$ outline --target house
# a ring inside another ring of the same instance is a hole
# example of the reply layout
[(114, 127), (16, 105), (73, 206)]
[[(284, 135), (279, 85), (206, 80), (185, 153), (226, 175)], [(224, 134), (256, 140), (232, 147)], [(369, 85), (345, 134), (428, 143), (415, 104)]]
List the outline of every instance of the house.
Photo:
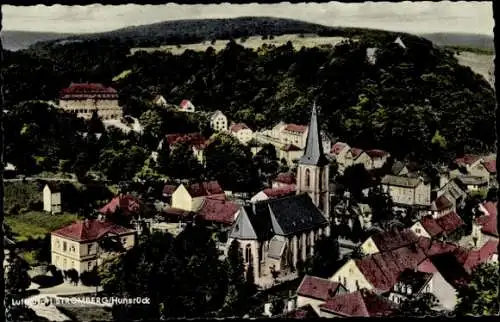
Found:
[(266, 200), (274, 198), (278, 198), (296, 194), (296, 190), (295, 186), (291, 186), (289, 187), (271, 188), (267, 188), (259, 192), (253, 196), (250, 200), (250, 202), (254, 202)]
[(314, 254), (314, 242), (323, 235), (329, 235), (329, 186), (328, 181), (329, 163), (323, 151), (317, 119), (316, 105), (313, 104), (311, 119), (308, 129), (305, 152), (303, 156), (299, 159), (297, 171), (297, 195), (259, 201), (241, 208), (228, 239), (228, 246), (234, 240), (238, 240), (243, 253), (246, 270), (250, 264), (254, 269), (254, 279), (256, 284), (263, 288), (270, 287), (274, 282), (273, 274), (277, 274), (281, 277), (293, 276), (297, 263), (305, 260)]
[(73, 113), (85, 119), (90, 119), (94, 111), (97, 112), (98, 116), (104, 120), (119, 120), (122, 116), (122, 111), (118, 102), (118, 92), (113, 88), (104, 86), (103, 84), (97, 83), (71, 83), (68, 87), (61, 90), (59, 98), (59, 108), (66, 112)]
[(347, 293), (347, 290), (339, 283), (331, 281), (330, 280), (309, 275), (305, 275), (297, 290), (297, 307), (303, 307), (310, 305), (315, 310), (317, 314), (320, 314), (319, 306), (335, 296), (341, 294)]
[(397, 307), (394, 303), (384, 297), (365, 289), (361, 289), (361, 290), (349, 293), (340, 294), (330, 299), (325, 303), (320, 305), (320, 317), (328, 318), (343, 317), (381, 317), (390, 315), (396, 311)]
[(224, 226), (229, 227), (233, 225), (236, 219), (239, 210), (241, 206), (239, 204), (219, 198), (212, 198), (209, 196), (204, 199), (199, 210), (196, 212), (196, 216), (202, 219), (206, 222), (210, 223)]
[(392, 289), (389, 293), (388, 298), (396, 304), (400, 304), (414, 296), (425, 293), (431, 293), (431, 281), (433, 277), (433, 274), (428, 272), (422, 272), (410, 270), (405, 270), (399, 277), (396, 283)]
[(464, 175), (460, 175), (462, 176), (457, 176), (456, 179), (462, 186), (466, 187), (467, 191), (471, 192), (478, 191), (482, 189), (487, 189), (488, 187), (489, 182), (489, 177), (487, 178), (480, 176)]
[(5, 179), (9, 179), (14, 178), (17, 174), (17, 168), (11, 163), (7, 163), (4, 168), (3, 177)]
[(454, 251), (457, 247), (455, 246), (430, 240), (422, 237), (415, 243), (411, 244), (387, 251), (372, 254), (359, 259), (350, 259), (329, 279), (338, 282), (345, 286), (348, 291), (353, 292), (364, 288), (378, 294), (389, 294), (394, 290), (394, 286), (401, 280), (401, 276), (405, 271), (410, 270), (417, 272), (430, 273), (433, 275), (429, 282), (430, 288), (430, 293), (434, 294), (438, 299), (443, 307), (449, 309), (453, 309), (457, 301), (454, 287), (446, 280), (438, 269), (433, 264), (429, 257)]
[(441, 195), (435, 199), (431, 204), (431, 215), (436, 218), (437, 218), (446, 214), (456, 211), (456, 206), (453, 201), (449, 200), (452, 199), (446, 195)]
[(138, 215), (141, 209), (141, 205), (139, 199), (129, 194), (121, 194), (117, 196), (99, 210), (100, 213), (104, 215), (111, 215), (119, 210), (123, 215), (128, 217)]
[(451, 201), (454, 205), (454, 208), (457, 209), (461, 207), (461, 206), (464, 202), (467, 195), (467, 193), (455, 180), (451, 180), (448, 182), (442, 187), (437, 191), (437, 195), (438, 199), (441, 196), (445, 196), (447, 200)]
[(62, 212), (61, 195), (61, 186), (52, 182), (48, 182), (45, 186), (43, 190), (43, 207), (44, 211), (49, 213), (56, 214)]
[(186, 99), (185, 99), (183, 100), (182, 100), (179, 106), (179, 108), (178, 110), (182, 112), (195, 112), (195, 107), (192, 103), (192, 102)]
[(365, 152), (371, 160), (371, 163), (367, 169), (379, 169), (383, 167), (390, 155), (388, 152), (378, 149), (369, 149), (371, 150), (366, 150)]
[(228, 130), (228, 120), (226, 116), (219, 110), (217, 110), (210, 115), (209, 118), (210, 127), (215, 131), (218, 132), (224, 132)]
[(193, 211), (195, 212), (199, 210), (205, 198), (209, 196), (218, 198), (225, 199), (225, 194), (223, 190), (217, 181), (210, 181), (208, 182), (194, 183), (186, 185), (180, 184), (177, 188), (173, 193), (171, 199), (172, 199), (171, 206), (174, 208), (186, 211)]
[(401, 38), (401, 37), (398, 36), (393, 43), (397, 44), (399, 46), (404, 49), (408, 48), (407, 47)]
[(281, 146), (278, 151), (278, 159), (281, 160), (285, 160), (288, 166), (291, 166), (296, 163), (303, 153), (303, 150), (301, 149), (297, 146), (293, 144), (288, 144)]
[(496, 158), (495, 158), (483, 162), (483, 165), (486, 170), (489, 174), (489, 180), (490, 186), (497, 187), (498, 187), (497, 176), (496, 178), (497, 173), (496, 168)]
[(229, 133), (237, 138), (241, 143), (246, 144), (253, 138), (253, 132), (246, 124), (242, 123), (233, 123), (229, 128)]
[(412, 225), (410, 229), (418, 236), (421, 236), (429, 238), (437, 238), (449, 236), (458, 231), (458, 229), (463, 227), (465, 224), (461, 218), (456, 212), (451, 212), (447, 214), (436, 219), (431, 216), (424, 217), (418, 222)]
[(177, 144), (186, 143), (189, 145), (193, 152), (193, 156), (202, 164), (204, 163), (204, 150), (208, 142), (208, 141), (202, 134), (198, 132), (182, 134), (181, 133), (167, 134), (163, 140), (159, 143), (158, 150), (162, 149), (163, 142), (166, 141), (171, 149), (174, 149)]
[(473, 220), (472, 231), (472, 238), (476, 247), (481, 247), (485, 244), (490, 240), (498, 241), (499, 237), (497, 227), (497, 202), (484, 202), (479, 209), (485, 214)]
[(80, 273), (91, 270), (101, 264), (101, 255), (107, 252), (99, 244), (103, 239), (111, 237), (117, 238), (125, 249), (129, 249), (134, 246), (136, 231), (98, 219), (87, 219), (82, 221), (78, 221), (72, 224), (52, 232), (51, 235), (51, 264), (61, 270), (65, 270), (74, 269)]
[(291, 123), (292, 124), (285, 124), (281, 131), (279, 138), (282, 143), (286, 145), (290, 144), (296, 146), (300, 149), (302, 149), (305, 147), (307, 136), (307, 132), (308, 128), (304, 125), (299, 125)]
[(295, 188), (296, 182), (296, 180), (294, 175), (295, 174), (287, 172), (289, 173), (279, 173), (276, 178), (271, 181), (272, 188), (292, 187)]
[(371, 168), (372, 161), (371, 159), (366, 152), (361, 149), (357, 148), (352, 148), (346, 153), (345, 158), (345, 165), (344, 163), (345, 168), (352, 166), (356, 164), (363, 164), (366, 170), (372, 169)]
[(340, 142), (336, 142), (332, 147), (330, 151), (330, 155), (332, 155), (336, 161), (339, 167), (339, 169), (343, 170), (345, 168), (346, 164), (346, 156), (348, 152), (351, 148), (346, 143)]
[(389, 251), (410, 245), (415, 243), (418, 241), (418, 237), (412, 230), (408, 229), (394, 229), (378, 233), (377, 233), (368, 238), (361, 244), (360, 248), (364, 255), (369, 255)]
[(331, 151), (332, 147), (332, 138), (326, 132), (322, 131), (320, 131), (321, 140), (323, 145), (323, 151)]
[(366, 49), (366, 58), (369, 63), (373, 65), (376, 64), (377, 59), (377, 55), (378, 48), (374, 48), (372, 47)]
[(430, 183), (425, 183), (422, 178), (414, 178), (402, 176), (387, 175), (382, 178), (381, 183), (383, 191), (390, 195), (395, 205), (404, 206), (421, 206), (430, 208), (431, 202), (430, 200), (431, 196), (431, 188)]
[(167, 102), (165, 98), (161, 95), (157, 95), (153, 98), (152, 102), (157, 106), (162, 107), (166, 107), (168, 103)]

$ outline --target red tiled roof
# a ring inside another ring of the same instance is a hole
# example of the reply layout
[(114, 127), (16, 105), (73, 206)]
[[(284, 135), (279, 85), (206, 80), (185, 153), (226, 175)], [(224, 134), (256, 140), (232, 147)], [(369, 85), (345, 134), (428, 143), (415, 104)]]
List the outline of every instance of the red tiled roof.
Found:
[(431, 241), (431, 239), (424, 237), (420, 237), (417, 244), (420, 248), (426, 255), (428, 257), (429, 257), (445, 253), (449, 253), (454, 251), (459, 247), (455, 245), (455, 244), (443, 242), (435, 240)]
[(439, 211), (445, 209), (447, 209), (453, 206), (453, 203), (444, 195), (442, 195), (435, 200), (436, 209)]
[(319, 300), (326, 301), (334, 296), (341, 284), (331, 281), (330, 280), (308, 275), (306, 275), (299, 286), (297, 291), (297, 295), (310, 298)]
[(192, 106), (192, 104), (189, 100), (185, 99), (181, 101), (180, 106), (183, 109), (187, 109), (191, 103)]
[(492, 202), (490, 201), (483, 203), (483, 205), (482, 205), (488, 213), (488, 215), (496, 216), (497, 214), (497, 202)]
[(308, 130), (308, 126), (303, 125), (299, 125), (291, 123), (292, 124), (286, 124), (286, 127), (285, 125), (284, 130), (292, 132), (304, 133)]
[(330, 153), (333, 154), (338, 155), (347, 145), (346, 143), (338, 142), (332, 146)]
[(234, 223), (235, 215), (239, 209), (240, 205), (229, 201), (212, 198), (208, 197), (204, 201), (200, 209), (196, 214), (202, 218), (206, 221), (219, 223), (227, 225), (231, 225)]
[(385, 151), (377, 149), (374, 149), (365, 151), (371, 158), (381, 158), (387, 155), (388, 153)]
[(361, 272), (370, 283), (372, 285), (378, 290), (384, 292), (389, 290), (392, 288), (394, 281), (384, 273), (378, 265), (376, 261), (373, 256), (369, 256), (364, 258), (355, 260), (356, 265)]
[(378, 233), (371, 236), (373, 241), (377, 247), (381, 252), (396, 249), (414, 243), (418, 240), (418, 236), (412, 231), (409, 229), (400, 230), (398, 229)]
[(294, 310), (289, 312), (284, 315), (284, 318), (289, 319), (302, 319), (317, 318), (319, 317), (315, 310), (314, 310), (310, 304), (307, 305), (302, 307), (297, 308)]
[(483, 164), (487, 171), (491, 174), (496, 174), (496, 159), (492, 159), (492, 160), (485, 161)]
[(420, 222), (428, 234), (432, 237), (439, 235), (444, 231), (432, 216), (426, 216), (422, 218), (421, 222)]
[(234, 123), (229, 127), (229, 131), (235, 133), (239, 132), (241, 130), (245, 129), (249, 129), (249, 128), (246, 124), (242, 123)]
[(429, 258), (426, 258), (425, 260), (420, 263), (417, 267), (417, 271), (427, 273), (435, 273), (438, 271), (437, 269)]
[(477, 155), (467, 154), (462, 157), (458, 158), (455, 159), (455, 162), (459, 165), (470, 165), (481, 159), (481, 157)]
[(98, 96), (102, 98), (111, 98), (115, 99), (118, 98), (117, 91), (113, 88), (104, 86), (103, 84), (95, 83), (72, 83), (66, 88), (62, 89), (60, 93), (61, 99), (66, 99), (74, 97), (81, 97), (86, 96), (84, 97)]
[(467, 271), (470, 272), (476, 267), (482, 264), (487, 262), (491, 257), (493, 255), (498, 253), (498, 240), (490, 240), (482, 246), (480, 249), (475, 251), (471, 251), (468, 255), (464, 263), (464, 266)]
[(164, 186), (163, 191), (163, 195), (166, 196), (171, 196), (176, 189), (177, 189), (177, 185), (170, 185), (168, 184)]
[(263, 190), (264, 194), (265, 194), (270, 198), (277, 198), (285, 196), (292, 195), (296, 193), (296, 191), (295, 187), (290, 185), (291, 186), (276, 188), (267, 188)]
[(164, 214), (168, 216), (175, 216), (184, 217), (189, 215), (190, 213), (190, 211), (185, 211), (187, 210), (171, 207), (163, 211)]
[(187, 190), (191, 196), (192, 197), (198, 197), (214, 195), (225, 195), (224, 191), (221, 187), (217, 181), (208, 181), (210, 182), (194, 183), (186, 187)]
[(449, 234), (455, 231), (459, 228), (466, 224), (464, 222), (461, 218), (456, 212), (451, 212), (437, 219), (436, 220), (437, 224), (448, 234)]
[(482, 228), (482, 232), (486, 234), (498, 237), (497, 224), (497, 202), (485, 202), (482, 206), (486, 209), (487, 214), (476, 219), (476, 221)]
[(395, 304), (383, 297), (367, 290), (361, 290), (355, 292), (338, 295), (319, 306), (320, 310), (336, 314), (347, 317), (365, 317), (386, 316), (392, 313), (395, 308)]
[(351, 150), (350, 150), (353, 157), (353, 158), (357, 158), (362, 152), (365, 152), (361, 149), (357, 148), (351, 148)]
[(279, 173), (275, 179), (273, 181), (285, 184), (294, 184), (296, 183), (296, 179), (294, 175), (291, 173)]
[(78, 221), (70, 225), (57, 230), (52, 232), (52, 234), (80, 242), (92, 241), (97, 240), (107, 234), (117, 234), (119, 235), (132, 233), (135, 231), (124, 227), (108, 222), (95, 219), (90, 220)]
[(118, 196), (114, 198), (107, 204), (99, 210), (100, 213), (105, 214), (113, 214), (119, 209), (123, 210), (124, 215), (130, 215), (136, 213), (140, 210), (140, 201), (132, 195), (127, 194), (125, 195)]
[(283, 151), (301, 151), (301, 149), (297, 146), (293, 144), (286, 144), (288, 145), (284, 145), (281, 149)]
[(200, 148), (204, 147), (207, 141), (207, 140), (201, 133), (195, 132), (194, 133), (182, 134), (181, 133), (171, 134), (166, 135), (165, 137), (169, 146), (173, 146), (173, 145), (181, 143), (186, 142), (191, 146), (195, 147)]

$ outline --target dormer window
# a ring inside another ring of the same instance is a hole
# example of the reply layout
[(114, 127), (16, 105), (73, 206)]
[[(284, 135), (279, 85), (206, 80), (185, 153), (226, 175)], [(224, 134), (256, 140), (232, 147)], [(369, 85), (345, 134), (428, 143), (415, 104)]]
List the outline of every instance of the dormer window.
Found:
[(411, 286), (408, 286), (407, 289), (407, 294), (410, 295), (412, 294), (412, 290)]
[(405, 293), (406, 292), (406, 288), (405, 285), (402, 285), (401, 288), (401, 293)]

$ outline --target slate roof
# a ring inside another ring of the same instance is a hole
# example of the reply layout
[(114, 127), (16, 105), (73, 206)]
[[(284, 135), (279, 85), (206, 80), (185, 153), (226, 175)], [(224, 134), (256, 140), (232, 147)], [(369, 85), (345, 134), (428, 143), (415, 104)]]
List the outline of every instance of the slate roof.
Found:
[(323, 146), (320, 134), (317, 117), (317, 110), (315, 102), (312, 109), (310, 123), (308, 129), (306, 145), (305, 149), (304, 154), (299, 160), (299, 164), (310, 165), (322, 166), (328, 164), (329, 162), (325, 155), (323, 150)]
[(418, 178), (414, 178), (403, 176), (387, 175), (382, 178), (381, 183), (387, 185), (403, 187), (410, 188), (415, 188), (421, 181), (422, 180)]
[(321, 278), (309, 275), (305, 275), (302, 281), (297, 290), (297, 295), (314, 299), (324, 301), (326, 301), (334, 297), (337, 293), (339, 289), (344, 287), (340, 283), (334, 282), (328, 279)]
[(408, 229), (401, 230), (397, 229), (386, 231), (372, 235), (371, 237), (373, 241), (377, 247), (381, 252), (393, 250), (402, 247), (409, 245), (418, 241), (418, 236), (414, 232)]
[(394, 175), (399, 175), (400, 172), (404, 169), (405, 165), (404, 163), (399, 161), (395, 161), (392, 166), (391, 169), (391, 173)]
[(277, 236), (276, 234), (271, 240), (269, 244), (268, 257), (276, 259), (280, 259), (283, 253), (286, 242), (286, 240), (281, 236)]
[(97, 240), (105, 235), (109, 233), (121, 235), (135, 232), (135, 231), (115, 224), (97, 219), (78, 221), (72, 224), (52, 232), (52, 234), (76, 241), (81, 242), (87, 242)]
[(338, 295), (319, 306), (321, 311), (328, 312), (346, 317), (367, 317), (386, 316), (394, 312), (396, 307), (394, 303), (386, 298), (364, 289), (356, 292)]
[(232, 238), (245, 239), (259, 239), (268, 240), (274, 235), (286, 236), (295, 234), (324, 226), (328, 224), (327, 220), (313, 203), (307, 193), (274, 199), (270, 199), (256, 202), (249, 206), (244, 207), (235, 224), (230, 235)]

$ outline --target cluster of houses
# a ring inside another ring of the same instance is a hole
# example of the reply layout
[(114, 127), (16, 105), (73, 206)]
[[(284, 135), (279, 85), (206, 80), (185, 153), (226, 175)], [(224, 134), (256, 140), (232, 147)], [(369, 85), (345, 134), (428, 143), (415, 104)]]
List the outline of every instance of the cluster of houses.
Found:
[[(369, 205), (354, 203), (343, 209), (331, 204), (332, 186), (329, 181), (330, 163), (335, 158), (341, 170), (355, 164), (363, 164), (368, 170), (381, 169), (389, 159), (389, 154), (380, 150), (361, 150), (340, 142), (331, 146), (331, 140), (319, 130), (316, 106), (313, 106), (310, 125), (280, 124), (271, 130), (252, 137), (278, 146), (289, 145), (297, 148), (297, 156), (293, 158), (297, 164), (296, 173), (281, 173), (272, 181), (272, 185), (252, 196), (237, 196), (223, 189), (216, 181), (202, 182), (182, 182), (165, 185), (162, 196), (164, 203), (156, 208), (157, 214), (153, 219), (140, 219), (141, 200), (128, 194), (117, 196), (101, 209), (99, 218), (80, 221), (52, 232), (52, 264), (62, 269), (74, 268), (80, 272), (89, 270), (99, 264), (104, 252), (100, 247), (99, 241), (106, 237), (116, 237), (126, 250), (136, 243), (136, 236), (146, 227), (152, 231), (167, 231), (174, 234), (179, 233), (187, 222), (199, 218), (211, 224), (224, 234), (225, 238), (218, 240), (222, 257), (225, 253), (233, 240), (239, 241), (246, 271), (252, 266), (255, 284), (264, 289), (298, 277), (297, 265), (314, 255), (316, 242), (323, 236), (330, 236), (336, 217), (343, 215), (347, 208), (354, 216), (370, 219)], [(422, 293), (433, 293), (438, 299), (443, 310), (452, 310), (456, 303), (456, 288), (467, 281), (473, 269), (483, 262), (498, 262), (498, 241), (496, 201), (479, 204), (471, 235), (463, 236), (464, 222), (457, 213), (462, 206), (467, 195), (484, 186), (468, 184), (467, 176), (476, 176), (486, 179), (486, 187), (495, 186), (496, 162), (489, 157), (466, 156), (455, 161), (456, 168), (443, 173), (439, 186), (433, 189), (428, 181), (402, 162), (393, 163), (389, 174), (382, 177), (379, 186), (392, 198), (395, 210), (417, 209), (419, 215), (411, 227), (378, 231), (359, 245), (361, 258), (345, 258), (345, 262), (329, 279), (305, 275), (297, 291), (292, 307), (294, 314), (325, 317), (374, 316), (386, 315), (394, 312), (402, 301)], [(195, 151), (202, 151), (206, 141), (197, 133), (184, 135), (170, 135), (165, 138), (170, 145), (182, 141), (190, 143)], [(112, 223), (112, 216), (118, 209), (136, 225), (134, 230)], [(60, 212), (60, 199), (47, 185), (47, 211)], [(213, 126), (226, 127), (227, 120), (222, 113), (214, 112)], [(238, 132), (247, 128), (232, 124), (229, 129), (239, 128)], [(247, 140), (242, 133), (240, 140)]]

